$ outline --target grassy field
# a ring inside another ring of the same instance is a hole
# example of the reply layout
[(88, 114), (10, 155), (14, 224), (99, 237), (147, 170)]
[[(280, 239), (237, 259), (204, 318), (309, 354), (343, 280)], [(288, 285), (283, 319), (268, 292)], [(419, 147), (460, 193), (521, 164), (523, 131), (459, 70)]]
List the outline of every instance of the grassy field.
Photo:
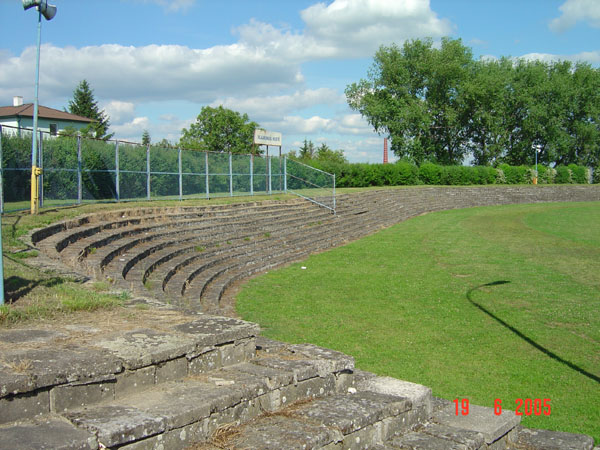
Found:
[(261, 324), (264, 335), (289, 342), (310, 342), (354, 355), (358, 368), (431, 386), (435, 395), (449, 399), (466, 398), (472, 403), (491, 407), (498, 398), (504, 409), (516, 410), (516, 399), (550, 399), (551, 415), (528, 415), (522, 406), (524, 426), (590, 434), (600, 443), (600, 203), (555, 203), (477, 208), (423, 215), (351, 244), (251, 280), (238, 295), (237, 306), (241, 317)]

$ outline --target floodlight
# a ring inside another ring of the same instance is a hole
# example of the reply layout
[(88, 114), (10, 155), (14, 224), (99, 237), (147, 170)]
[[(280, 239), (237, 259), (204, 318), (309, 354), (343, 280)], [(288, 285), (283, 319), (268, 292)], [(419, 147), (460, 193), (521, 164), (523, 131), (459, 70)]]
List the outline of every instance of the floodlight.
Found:
[(33, 7), (38, 7), (39, 12), (47, 19), (45, 20), (51, 20), (56, 14), (57, 9), (56, 6), (48, 4), (46, 0), (22, 0), (24, 11)]

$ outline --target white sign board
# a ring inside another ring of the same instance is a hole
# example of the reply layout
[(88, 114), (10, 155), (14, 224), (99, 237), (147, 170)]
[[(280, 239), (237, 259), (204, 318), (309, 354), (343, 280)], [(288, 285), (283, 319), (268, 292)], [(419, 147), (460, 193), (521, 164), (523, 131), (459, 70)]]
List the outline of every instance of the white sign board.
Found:
[(279, 132), (272, 132), (264, 130), (259, 129), (255, 129), (254, 136), (254, 144), (261, 145), (282, 146), (282, 134)]

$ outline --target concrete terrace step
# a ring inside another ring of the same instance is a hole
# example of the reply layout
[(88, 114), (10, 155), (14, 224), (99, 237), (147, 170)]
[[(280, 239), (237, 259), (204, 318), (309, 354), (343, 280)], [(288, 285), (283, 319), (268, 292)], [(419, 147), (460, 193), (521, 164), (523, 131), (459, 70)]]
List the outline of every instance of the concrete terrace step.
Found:
[(307, 207), (306, 203), (297, 201), (285, 202), (254, 202), (224, 205), (217, 205), (190, 207), (169, 207), (141, 208), (121, 210), (91, 214), (74, 219), (67, 220), (39, 230), (34, 230), (30, 236), (31, 242), (49, 253), (60, 252), (71, 243), (85, 237), (90, 236), (100, 231), (168, 221), (175, 221), (176, 217), (191, 218), (195, 217), (207, 219), (231, 215), (233, 211), (236, 215), (245, 214), (255, 214), (259, 215), (266, 210), (271, 210)]
[(218, 368), (252, 359), (255, 354), (255, 341), (259, 328), (254, 324), (224, 317), (203, 315), (183, 315), (174, 311), (162, 311), (160, 324), (151, 328), (140, 328), (131, 323), (125, 328), (107, 333), (92, 327), (72, 327), (68, 325), (59, 330), (43, 329), (4, 330), (0, 332), (0, 377), (2, 381), (0, 395), (0, 424), (22, 419), (31, 419), (50, 413), (58, 413), (77, 407), (111, 399), (129, 393), (145, 389), (149, 386), (180, 378), (203, 368)]
[[(256, 326), (239, 320), (205, 316), (185, 317), (173, 312), (171, 333), (166, 334), (153, 330), (139, 329), (100, 339), (84, 340), (77, 355), (72, 351), (40, 349), (35, 356), (29, 351), (17, 352), (19, 358), (35, 358), (28, 375), (10, 385), (10, 362), (0, 371), (0, 377), (5, 393), (0, 400), (0, 449), (67, 448), (182, 448), (197, 441), (206, 441), (221, 425), (240, 425), (262, 414), (277, 411), (292, 403), (347, 391), (352, 383), (353, 359), (340, 353), (310, 345), (287, 345), (262, 339), (257, 347), (254, 340)], [(64, 333), (38, 330), (1, 333), (3, 341), (53, 346), (64, 337)], [(4, 361), (12, 361), (9, 354), (3, 350)], [(36, 380), (35, 385), (25, 383), (25, 379)], [(223, 344), (213, 345), (218, 335)]]
[[(288, 216), (300, 219), (303, 209), (297, 211), (292, 210), (274, 214), (261, 214), (238, 216), (221, 217), (217, 219), (185, 216), (163, 217), (153, 222), (148, 221), (142, 226), (125, 226), (116, 230), (111, 227), (96, 226), (93, 233), (80, 236), (79, 232), (65, 238), (71, 241), (69, 246), (64, 248), (61, 252), (61, 258), (76, 265), (81, 260), (88, 259), (92, 265), (99, 264), (103, 267), (107, 264), (117, 255), (126, 251), (136, 245), (145, 243), (160, 239), (177, 239), (182, 235), (188, 235), (192, 233), (210, 238), (215, 234), (215, 229), (222, 233), (227, 230), (257, 227), (266, 224), (276, 219), (285, 220)], [(102, 253), (96, 251), (103, 249)]]

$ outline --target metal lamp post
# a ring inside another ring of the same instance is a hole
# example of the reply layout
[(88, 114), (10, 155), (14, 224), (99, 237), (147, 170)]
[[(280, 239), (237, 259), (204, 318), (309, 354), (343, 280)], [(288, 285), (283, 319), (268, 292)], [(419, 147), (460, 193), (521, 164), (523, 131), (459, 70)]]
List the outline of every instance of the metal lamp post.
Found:
[(538, 176), (538, 153), (540, 153), (542, 149), (542, 146), (539, 144), (535, 145), (534, 144), (535, 156), (535, 175), (533, 184), (536, 184), (537, 186)]
[(38, 210), (39, 194), (38, 181), (42, 171), (37, 165), (38, 156), (37, 151), (38, 103), (39, 83), (39, 70), (40, 58), (41, 36), (41, 22), (42, 14), (48, 22), (56, 15), (56, 7), (47, 3), (47, 0), (22, 0), (24, 11), (33, 7), (37, 7), (38, 13), (37, 38), (36, 75), (33, 120), (32, 153), (32, 159), (31, 164), (32, 168), (31, 181), (31, 214), (36, 214)]

